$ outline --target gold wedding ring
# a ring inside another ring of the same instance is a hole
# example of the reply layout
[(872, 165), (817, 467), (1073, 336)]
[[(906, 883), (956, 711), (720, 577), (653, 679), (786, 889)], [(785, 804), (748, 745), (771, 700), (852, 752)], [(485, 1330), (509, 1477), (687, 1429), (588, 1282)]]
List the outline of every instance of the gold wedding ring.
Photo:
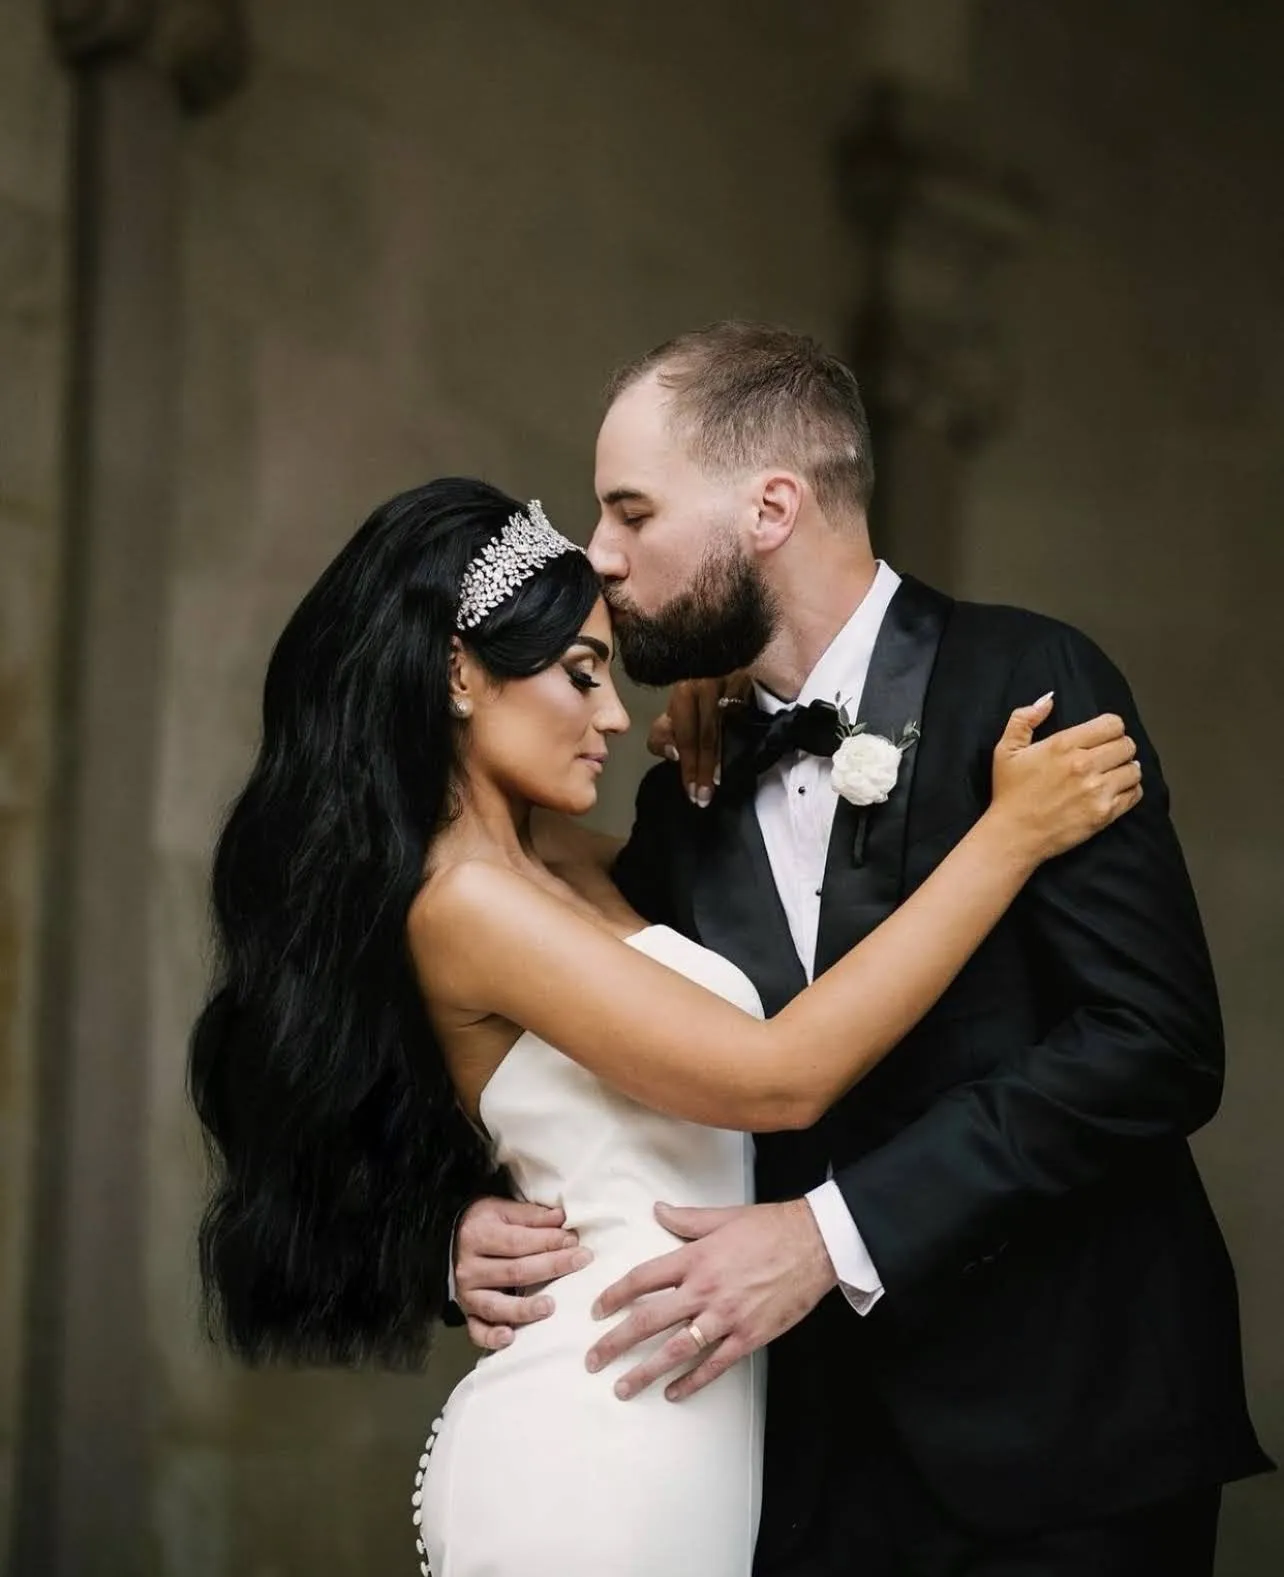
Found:
[(700, 1330), (696, 1323), (693, 1321), (688, 1324), (687, 1331), (696, 1343), (697, 1351), (703, 1351), (709, 1344), (707, 1339)]

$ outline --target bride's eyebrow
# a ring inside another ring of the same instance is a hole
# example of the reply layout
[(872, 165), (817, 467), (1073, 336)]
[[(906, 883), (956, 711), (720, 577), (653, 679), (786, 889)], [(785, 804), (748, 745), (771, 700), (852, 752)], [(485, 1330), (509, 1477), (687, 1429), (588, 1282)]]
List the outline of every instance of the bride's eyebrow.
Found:
[(584, 646), (594, 653), (599, 659), (605, 662), (609, 662), (611, 654), (610, 649), (607, 644), (595, 638), (583, 634), (576, 638), (575, 646)]

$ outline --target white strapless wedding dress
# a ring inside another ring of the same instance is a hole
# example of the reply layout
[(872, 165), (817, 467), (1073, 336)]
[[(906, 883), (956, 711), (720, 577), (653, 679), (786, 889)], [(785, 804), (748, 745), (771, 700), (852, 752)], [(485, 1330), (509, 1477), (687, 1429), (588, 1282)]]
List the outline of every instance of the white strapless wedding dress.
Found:
[[(655, 1200), (703, 1206), (741, 1205), (754, 1199), (750, 1137), (658, 1115), (618, 1093), (529, 1031), (520, 1036), (484, 1090), (480, 1111), (497, 1153), (523, 1197), (560, 1206), (595, 1260), (550, 1288), (557, 1308), (548, 1320), (519, 1330), (511, 1347), (483, 1357), (452, 1393), (422, 1457), (413, 1500), (422, 1572), (446, 1577), (749, 1577), (757, 1526), (761, 1467), (765, 1358), (756, 1354), (683, 1403), (666, 1402), (661, 1383), (626, 1403), (615, 1397), (612, 1385), (652, 1343), (593, 1376), (586, 1371), (585, 1354), (607, 1327), (589, 1315), (595, 1295), (629, 1269), (676, 1246), (652, 1215)], [(737, 966), (668, 928), (651, 925), (628, 943), (756, 1016), (763, 1012), (753, 986)]]

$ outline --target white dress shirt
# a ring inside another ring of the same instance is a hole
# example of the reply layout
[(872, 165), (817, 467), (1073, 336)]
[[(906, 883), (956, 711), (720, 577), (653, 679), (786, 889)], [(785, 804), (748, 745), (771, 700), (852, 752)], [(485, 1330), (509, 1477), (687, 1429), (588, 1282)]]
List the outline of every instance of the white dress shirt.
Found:
[[(831, 762), (825, 757), (798, 752), (789, 754), (760, 777), (755, 806), (775, 884), (783, 906), (797, 953), (809, 981), (813, 978), (822, 886), (837, 795), (831, 783)], [(815, 665), (795, 700), (798, 705), (840, 699), (853, 719), (860, 705), (873, 650), (885, 613), (900, 582), (899, 576), (880, 560), (872, 587)], [(869, 1312), (883, 1294), (881, 1281), (837, 1183), (833, 1181), (832, 1176), (806, 1196), (846, 1298), (861, 1315)], [(791, 704), (755, 685), (757, 702), (766, 713), (776, 712)]]

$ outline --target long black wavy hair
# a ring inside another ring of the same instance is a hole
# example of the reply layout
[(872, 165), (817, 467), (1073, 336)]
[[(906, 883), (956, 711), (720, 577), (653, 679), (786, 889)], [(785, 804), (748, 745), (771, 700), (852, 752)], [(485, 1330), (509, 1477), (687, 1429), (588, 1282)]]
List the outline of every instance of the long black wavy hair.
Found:
[[(460, 583), (467, 563), (522, 505), (482, 482), (445, 478), (405, 492), (375, 511), (325, 571), (287, 624), (268, 663), (259, 755), (220, 835), (213, 866), (212, 903), (217, 956), (214, 983), (191, 1037), (189, 1071), (191, 1096), (209, 1142), (216, 1181), (199, 1233), (200, 1265), (210, 1332), (246, 1360), (415, 1367), (426, 1357), (432, 1321), (442, 1310), (450, 1235), (459, 1209), (495, 1182), (492, 1157), (458, 1105), (409, 960), (407, 921), (435, 835), (457, 812), (458, 729), (449, 712), (449, 670)], [(553, 664), (573, 642), (601, 589), (585, 555), (567, 552), (549, 563), (461, 639), (496, 680), (527, 677)]]

